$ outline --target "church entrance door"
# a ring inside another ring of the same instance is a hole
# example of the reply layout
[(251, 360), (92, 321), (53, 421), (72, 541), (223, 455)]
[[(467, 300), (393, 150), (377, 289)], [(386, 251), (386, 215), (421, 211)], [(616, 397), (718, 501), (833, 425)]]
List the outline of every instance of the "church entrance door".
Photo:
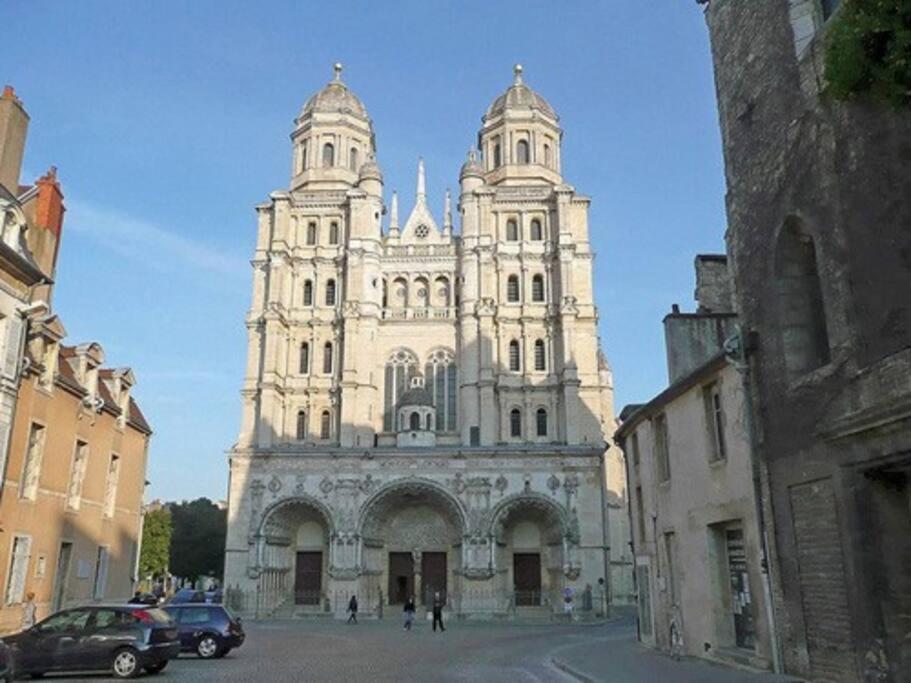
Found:
[(446, 598), (447, 582), (447, 554), (443, 552), (422, 552), (422, 591), (425, 606), (433, 603), (434, 592), (439, 591), (444, 599)]
[(388, 592), (390, 604), (403, 604), (414, 592), (414, 561), (411, 552), (389, 552), (389, 568), (388, 573), (389, 581)]
[(514, 578), (515, 606), (539, 606), (541, 602), (541, 562), (539, 553), (516, 553), (513, 555), (514, 561)]
[(295, 582), (295, 604), (304, 605), (319, 605), (321, 594), (322, 564), (322, 551), (302, 551), (296, 553)]

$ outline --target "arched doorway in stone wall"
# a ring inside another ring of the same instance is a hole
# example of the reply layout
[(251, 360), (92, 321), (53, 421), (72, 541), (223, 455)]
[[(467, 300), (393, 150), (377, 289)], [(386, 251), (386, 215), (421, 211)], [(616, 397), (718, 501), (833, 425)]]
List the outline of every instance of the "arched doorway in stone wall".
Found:
[(566, 554), (567, 530), (565, 513), (559, 505), (545, 496), (534, 494), (522, 494), (505, 499), (494, 509), (492, 517), (492, 532), (495, 543), (495, 562), (500, 578), (500, 590), (512, 594), (513, 604), (517, 607), (532, 607), (558, 604), (563, 584), (563, 572)]
[(268, 588), (277, 590), (288, 602), (317, 610), (322, 609), (328, 587), (328, 572), (331, 561), (330, 554), (331, 518), (327, 509), (317, 501), (304, 497), (296, 497), (280, 501), (264, 513), (261, 534), (261, 564), (262, 570), (261, 589), (264, 581)]
[(429, 602), (437, 590), (444, 596), (457, 588), (455, 584), (462, 560), (462, 540), (465, 526), (464, 512), (458, 501), (441, 486), (430, 481), (414, 479), (395, 482), (382, 489), (366, 502), (361, 512), (361, 534), (363, 541), (365, 570), (385, 594), (387, 604), (400, 604), (413, 595), (418, 604)]

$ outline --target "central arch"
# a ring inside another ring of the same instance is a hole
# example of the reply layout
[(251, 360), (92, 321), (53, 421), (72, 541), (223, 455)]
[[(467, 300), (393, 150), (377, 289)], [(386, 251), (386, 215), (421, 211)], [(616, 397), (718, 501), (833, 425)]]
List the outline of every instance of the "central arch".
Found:
[(358, 531), (363, 541), (365, 566), (386, 593), (388, 604), (399, 604), (413, 595), (418, 602), (429, 602), (436, 591), (445, 594), (453, 588), (461, 564), (462, 540), (467, 528), (467, 514), (458, 499), (437, 482), (420, 478), (408, 478), (392, 482), (375, 493), (363, 504), (359, 518)]
[(287, 601), (319, 611), (324, 604), (328, 586), (328, 574), (331, 563), (330, 552), (330, 540), (334, 534), (331, 512), (323, 503), (307, 495), (300, 495), (278, 500), (264, 510), (257, 535), (259, 561), (265, 588), (283, 596)]

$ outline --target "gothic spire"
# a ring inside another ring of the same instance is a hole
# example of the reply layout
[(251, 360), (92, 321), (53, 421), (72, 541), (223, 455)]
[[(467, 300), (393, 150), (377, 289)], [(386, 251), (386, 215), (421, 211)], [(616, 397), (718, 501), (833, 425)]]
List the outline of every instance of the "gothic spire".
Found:
[(452, 220), (451, 197), (450, 190), (447, 188), (445, 195), (443, 226), (443, 232), (444, 236), (449, 236), (452, 231)]
[(398, 235), (399, 231), (399, 224), (398, 205), (397, 192), (393, 190), (391, 201), (390, 216), (390, 235)]
[(419, 158), (418, 166), (417, 187), (417, 201), (422, 202), (426, 199), (425, 178), (425, 174), (423, 158)]

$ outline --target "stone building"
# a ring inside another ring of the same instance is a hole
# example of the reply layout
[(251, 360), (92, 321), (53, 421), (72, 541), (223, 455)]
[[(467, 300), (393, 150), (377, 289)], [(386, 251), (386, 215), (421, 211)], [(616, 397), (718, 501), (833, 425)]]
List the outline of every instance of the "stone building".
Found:
[(24, 596), (34, 591), (38, 618), (62, 607), (93, 600), (125, 598), (131, 594), (138, 557), (147, 452), (150, 429), (130, 393), (135, 381), (130, 369), (104, 369), (104, 352), (96, 342), (72, 347), (64, 344), (65, 330), (49, 306), (64, 214), (63, 197), (54, 168), (32, 186), (19, 185), (28, 116), (9, 87), (0, 98), (0, 203), (3, 213), (3, 242), (0, 246), (0, 307), (14, 300), (16, 308), (4, 311), (2, 401), (16, 391), (11, 427), (0, 421), (0, 437), (10, 428), (0, 496), (0, 633), (18, 630)]
[(664, 320), (668, 357), (669, 386), (646, 404), (625, 407), (616, 436), (629, 464), (629, 486), (641, 642), (660, 649), (725, 662), (772, 669), (774, 656), (770, 580), (763, 570), (763, 521), (758, 508), (762, 493), (757, 492), (743, 379), (735, 359), (727, 357), (723, 343), (737, 332), (725, 257), (714, 255), (697, 256), (697, 313), (680, 313), (678, 306)]
[[(342, 81), (338, 65), (334, 79), (307, 101), (294, 123), (290, 185), (257, 207), (260, 225), (254, 259), (253, 300), (247, 320), (249, 347), (239, 440), (230, 453), (229, 515), (225, 583), (246, 592), (257, 589), (270, 608), (343, 610), (353, 592), (367, 610), (438, 590), (448, 593), (450, 609), (466, 614), (506, 614), (520, 607), (557, 609), (565, 586), (574, 587), (586, 605), (597, 602), (599, 579), (629, 595), (622, 461), (614, 449), (606, 453), (605, 435), (614, 431), (611, 372), (599, 349), (587, 215), (589, 200), (563, 181), (560, 120), (548, 102), (525, 84), (518, 66), (513, 84), (494, 100), (483, 117), (477, 145), (461, 169), (455, 221), (449, 193), (439, 222), (427, 202), (424, 163), (419, 161), (414, 206), (402, 223), (394, 191), (387, 212), (372, 123), (362, 102)], [(607, 535), (612, 523), (619, 533), (616, 542)]]
[(759, 452), (768, 480), (773, 538), (770, 548), (781, 576), (776, 602), (784, 669), (820, 681), (906, 681), (911, 670), (911, 281), (911, 164), (911, 116), (860, 98), (847, 104), (828, 97), (822, 64), (828, 27), (839, 20), (838, 3), (809, 0), (711, 0), (706, 9), (714, 62), (727, 181), (727, 249), (732, 267), (736, 307), (745, 331)]

